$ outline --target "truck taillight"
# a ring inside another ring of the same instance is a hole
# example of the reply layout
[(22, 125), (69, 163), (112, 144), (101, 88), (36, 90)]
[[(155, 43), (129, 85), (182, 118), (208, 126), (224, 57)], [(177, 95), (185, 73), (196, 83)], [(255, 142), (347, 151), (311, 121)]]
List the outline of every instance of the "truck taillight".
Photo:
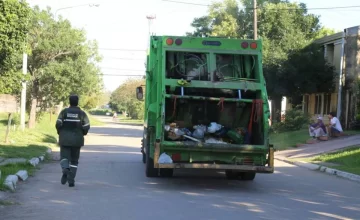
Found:
[(257, 47), (257, 43), (256, 42), (252, 42), (250, 45), (251, 50), (252, 49), (256, 49)]
[(180, 45), (182, 44), (182, 39), (176, 39), (175, 42), (175, 44), (179, 46)]
[(243, 50), (244, 49), (248, 48), (249, 45), (248, 42), (242, 42), (241, 47), (242, 45)]
[(166, 41), (167, 46), (168, 45), (172, 45), (173, 43), (173, 39), (172, 38), (168, 38)]

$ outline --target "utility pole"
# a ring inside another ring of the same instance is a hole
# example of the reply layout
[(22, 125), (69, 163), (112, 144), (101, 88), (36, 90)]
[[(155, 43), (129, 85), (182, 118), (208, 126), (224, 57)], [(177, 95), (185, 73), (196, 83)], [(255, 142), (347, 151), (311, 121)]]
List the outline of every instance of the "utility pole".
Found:
[[(25, 78), (22, 82), (21, 100), (20, 105), (20, 124), (21, 130), (24, 130), (25, 128), (25, 121), (26, 103), (26, 83)], [(23, 52), (23, 73), (25, 77), (27, 73), (27, 56), (26, 52)]]
[(253, 0), (253, 16), (254, 16), (253, 20), (254, 18), (253, 22), (254, 36), (254, 40), (257, 40), (257, 1), (255, 0)]

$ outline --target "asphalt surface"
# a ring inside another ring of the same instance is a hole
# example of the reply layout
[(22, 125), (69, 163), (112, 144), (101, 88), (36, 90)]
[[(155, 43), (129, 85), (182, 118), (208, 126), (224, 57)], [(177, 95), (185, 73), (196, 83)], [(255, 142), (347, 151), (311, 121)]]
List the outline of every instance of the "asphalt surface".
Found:
[(192, 219), (202, 220), (219, 219), (275, 219), (360, 219), (360, 197), (359, 184), (322, 173), (308, 170), (280, 162), (276, 162), (276, 174), (258, 174), (253, 182), (245, 182), (234, 180), (227, 180), (222, 172), (176, 171), (174, 178), (146, 178), (144, 171), (144, 165), (141, 161), (140, 146), (142, 132), (141, 127), (109, 124), (105, 127), (91, 128), (90, 133), (86, 140), (86, 145), (82, 150), (77, 178), (76, 187), (72, 188), (60, 184), (61, 173), (58, 162), (43, 165), (39, 171), (25, 183), (21, 183), (10, 199), (19, 203), (0, 209), (0, 219), (23, 220), (100, 220), (159, 219), (163, 220)]

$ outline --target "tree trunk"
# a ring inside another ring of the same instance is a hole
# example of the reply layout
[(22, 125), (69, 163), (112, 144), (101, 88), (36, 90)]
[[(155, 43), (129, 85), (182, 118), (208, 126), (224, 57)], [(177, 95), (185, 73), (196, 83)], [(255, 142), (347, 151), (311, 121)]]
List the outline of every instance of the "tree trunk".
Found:
[(29, 118), (29, 122), (28, 126), (30, 129), (35, 128), (36, 120), (36, 114), (37, 102), (37, 98), (32, 98), (31, 105), (30, 113)]

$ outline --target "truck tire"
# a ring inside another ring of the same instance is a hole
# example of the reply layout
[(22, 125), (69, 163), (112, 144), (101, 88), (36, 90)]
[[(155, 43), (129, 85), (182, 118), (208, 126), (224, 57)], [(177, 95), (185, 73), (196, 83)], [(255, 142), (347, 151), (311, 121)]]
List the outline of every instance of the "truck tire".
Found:
[(235, 171), (231, 170), (226, 170), (225, 172), (227, 179), (231, 180), (235, 180), (238, 179), (239, 173)]
[(146, 163), (146, 154), (144, 153), (142, 153), (142, 160), (145, 165)]
[(146, 149), (146, 167), (145, 174), (146, 172), (146, 177), (157, 177), (158, 175), (158, 169), (154, 168), (154, 162), (152, 158), (150, 156), (150, 151), (149, 147), (150, 148), (149, 144), (147, 144)]
[(145, 165), (146, 163), (146, 155), (144, 147), (145, 146), (144, 139), (142, 139), (142, 145), (141, 149), (142, 155), (142, 161)]
[(254, 179), (256, 175), (256, 173), (249, 172), (245, 172), (240, 174), (242, 180), (249, 181), (255, 180)]
[(174, 169), (163, 168), (165, 169), (160, 169), (160, 176), (163, 177), (172, 177), (173, 175), (173, 173)]

